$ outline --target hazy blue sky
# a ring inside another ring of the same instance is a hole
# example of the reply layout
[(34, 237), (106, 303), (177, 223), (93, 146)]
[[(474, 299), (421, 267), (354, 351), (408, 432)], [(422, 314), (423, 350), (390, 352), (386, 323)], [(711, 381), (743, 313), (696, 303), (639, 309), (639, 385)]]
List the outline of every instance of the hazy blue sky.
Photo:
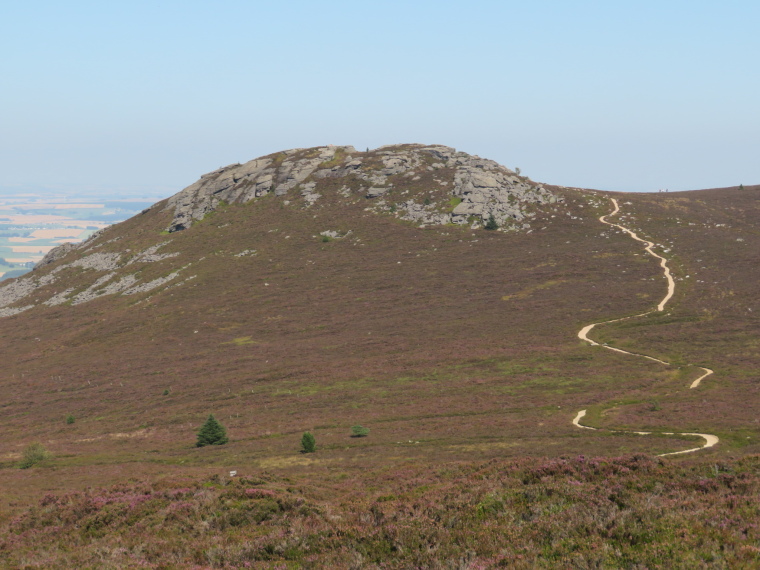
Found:
[(284, 1), (44, 1), (0, 2), (0, 189), (46, 187), (104, 189), (172, 194), (214, 168), (287, 148), (349, 143), (360, 149), (401, 142), (440, 143), (520, 168), (535, 180), (604, 189), (657, 191), (760, 183), (760, 4), (757, 0), (513, 1), (468, 0)]

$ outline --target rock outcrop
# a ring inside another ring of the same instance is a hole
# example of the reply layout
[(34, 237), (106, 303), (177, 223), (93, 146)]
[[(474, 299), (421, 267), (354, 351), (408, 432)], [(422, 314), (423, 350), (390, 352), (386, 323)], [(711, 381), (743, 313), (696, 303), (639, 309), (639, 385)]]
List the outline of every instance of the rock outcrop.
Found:
[(75, 243), (65, 243), (52, 249), (34, 266), (34, 270), (50, 264), (66, 256), (71, 251), (75, 250), (81, 244)]
[[(483, 159), (445, 146), (397, 145), (360, 153), (350, 146), (332, 146), (292, 150), (219, 169), (208, 174), (170, 199), (167, 207), (174, 209), (174, 217), (167, 231), (179, 231), (187, 228), (223, 203), (245, 202), (270, 194), (277, 196), (299, 196), (304, 199), (304, 207), (312, 207), (323, 194), (321, 187), (327, 179), (344, 178), (344, 196), (359, 194), (371, 201), (370, 209), (390, 211), (400, 218), (428, 225), (452, 223), (457, 224), (483, 225), (492, 218), (498, 226), (510, 229), (523, 229), (522, 221), (532, 216), (532, 206), (556, 202), (560, 198), (547, 189), (490, 160)], [(415, 200), (420, 192), (430, 190), (431, 186), (446, 190), (446, 199), (433, 203), (428, 199), (422, 202)]]
[[(283, 206), (301, 208), (343, 207), (361, 204), (364, 210), (395, 217), (421, 226), (451, 224), (495, 227), (511, 231), (530, 231), (530, 220), (541, 206), (563, 200), (549, 190), (496, 163), (443, 146), (395, 145), (359, 153), (351, 146), (331, 146), (291, 150), (218, 169), (170, 198), (163, 207), (173, 210), (168, 232), (182, 231), (224, 204), (249, 202), (268, 195), (281, 199)], [(152, 295), (188, 282), (194, 278), (187, 269), (206, 258), (182, 260), (182, 251), (171, 250), (172, 238), (162, 240), (154, 227), (155, 243), (132, 249), (129, 236), (108, 230), (97, 233), (81, 244), (65, 244), (50, 251), (32, 272), (0, 286), (0, 317), (11, 316), (38, 306), (79, 305), (110, 295), (130, 296), (148, 292)], [(352, 231), (325, 230), (319, 234), (324, 241), (346, 238)], [(248, 248), (234, 256), (256, 256), (256, 250)], [(151, 207), (142, 213), (162, 214)]]
[[(176, 257), (178, 252), (158, 253), (159, 249), (169, 243), (165, 241), (135, 253), (128, 249), (121, 253), (91, 252), (105, 243), (92, 244), (93, 237), (80, 244), (65, 244), (53, 250), (35, 267), (35, 271), (26, 274), (15, 280), (0, 284), (0, 317), (11, 316), (32, 308), (34, 304), (21, 304), (48, 286), (61, 283), (66, 284), (73, 271), (88, 276), (86, 287), (69, 287), (37, 301), (43, 306), (55, 306), (67, 303), (73, 305), (85, 303), (107, 295), (121, 294), (130, 295), (152, 291), (164, 287), (171, 282), (175, 282), (180, 273), (192, 264), (187, 264), (162, 277), (148, 281), (141, 279), (141, 269), (147, 265)], [(66, 261), (66, 256), (72, 251), (81, 252), (81, 257)], [(37, 271), (59, 260), (63, 261), (48, 271)], [(185, 281), (195, 277), (190, 275)]]
[(169, 206), (175, 209), (174, 218), (168, 232), (178, 231), (189, 227), (193, 221), (203, 218), (206, 214), (216, 209), (220, 203), (245, 202), (269, 193), (282, 196), (312, 175), (319, 165), (332, 160), (339, 151), (354, 151), (353, 147), (323, 147), (305, 151), (298, 149), (289, 150), (273, 156), (256, 159), (242, 165), (238, 164), (227, 166), (202, 176), (200, 180), (169, 199)]

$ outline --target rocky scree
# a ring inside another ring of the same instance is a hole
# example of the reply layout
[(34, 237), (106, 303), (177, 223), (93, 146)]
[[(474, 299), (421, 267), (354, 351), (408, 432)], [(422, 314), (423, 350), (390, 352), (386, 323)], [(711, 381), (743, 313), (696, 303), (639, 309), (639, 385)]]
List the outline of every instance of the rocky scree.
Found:
[[(148, 292), (185, 283), (195, 276), (190, 276), (180, 281), (176, 281), (182, 271), (188, 268), (191, 264), (175, 269), (166, 275), (148, 281), (141, 279), (141, 269), (147, 265), (178, 256), (179, 252), (163, 253), (158, 252), (168, 241), (157, 244), (139, 252), (133, 252), (128, 249), (122, 252), (100, 252), (96, 250), (112, 240), (99, 242), (100, 232), (81, 244), (66, 244), (52, 250), (37, 265), (34, 271), (0, 286), (0, 317), (11, 316), (32, 308), (38, 304), (46, 306), (55, 306), (67, 303), (73, 305), (85, 303), (106, 295), (131, 295)], [(84, 284), (76, 288), (69, 287), (49, 294), (46, 298), (29, 301), (43, 288), (57, 283), (66, 285), (72, 270), (85, 274)], [(59, 260), (65, 261), (49, 269), (49, 265)], [(63, 259), (72, 253), (70, 262)]]

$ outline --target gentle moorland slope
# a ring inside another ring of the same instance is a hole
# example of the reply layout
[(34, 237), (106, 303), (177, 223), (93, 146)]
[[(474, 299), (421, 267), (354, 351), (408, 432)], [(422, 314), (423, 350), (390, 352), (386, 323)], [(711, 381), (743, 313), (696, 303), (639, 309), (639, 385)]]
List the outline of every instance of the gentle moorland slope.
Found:
[[(558, 526), (584, 527), (604, 548), (598, 563), (623, 565), (645, 551), (651, 564), (686, 560), (671, 536), (652, 531), (651, 520), (667, 527), (665, 504), (678, 505), (670, 525), (687, 533), (697, 524), (688, 509), (708, 507), (699, 484), (742, 503), (757, 487), (759, 331), (760, 186), (675, 193), (627, 194), (540, 185), (495, 164), (438, 147), (406, 145), (362, 153), (343, 146), (273, 154), (263, 162), (220, 169), (174, 197), (68, 251), (61, 250), (31, 274), (0, 287), (3, 429), (0, 470), (7, 538), (1, 551), (9, 563), (45, 564), (29, 552), (38, 536), (51, 543), (50, 564), (97, 564), (96, 551), (113, 530), (129, 546), (107, 539), (114, 567), (136, 562), (239, 567), (243, 562), (270, 563), (315, 564), (366, 565), (397, 557), (400, 566), (457, 560), (455, 566), (536, 564), (536, 553), (548, 547), (546, 560), (570, 564), (580, 539), (555, 538)], [(615, 220), (656, 244), (675, 275), (676, 290), (665, 312), (596, 327), (595, 341), (672, 362), (671, 366), (607, 351), (578, 340), (578, 331), (588, 324), (646, 312), (661, 301), (667, 287), (658, 263), (627, 235), (598, 221), (612, 210), (610, 196), (621, 204)], [(652, 460), (655, 455), (695, 447), (693, 438), (576, 429), (571, 422), (579, 409), (588, 409), (585, 424), (612, 430), (715, 433), (721, 444), (687, 458)], [(195, 432), (210, 412), (228, 428), (230, 444), (195, 449)], [(690, 551), (702, 561), (728, 539), (704, 522)], [(26, 470), (17, 469), (22, 450), (33, 441), (41, 441), (54, 457)], [(732, 540), (731, 562), (757, 559), (756, 538), (750, 531)], [(51, 527), (78, 537), (78, 554), (59, 550)], [(318, 453), (299, 454), (300, 435), (308, 429), (317, 437)], [(84, 496), (64, 494), (131, 480), (134, 485)], [(169, 552), (147, 536), (152, 524), (165, 529)], [(383, 532), (364, 546), (357, 529), (366, 523)], [(497, 548), (488, 533), (516, 535), (514, 547)], [(699, 371), (694, 364), (716, 370), (695, 389), (688, 387)], [(294, 525), (312, 525), (292, 544), (287, 537)], [(755, 511), (737, 508), (732, 519), (747, 524)], [(179, 536), (190, 528), (199, 541), (195, 551)], [(370, 427), (369, 437), (351, 438), (351, 425)], [(580, 548), (577, 560), (590, 564), (596, 554)], [(580, 457), (606, 456), (589, 469)], [(154, 545), (135, 555), (139, 541)], [(146, 517), (157, 522), (135, 528)], [(239, 471), (233, 482), (222, 475)]]

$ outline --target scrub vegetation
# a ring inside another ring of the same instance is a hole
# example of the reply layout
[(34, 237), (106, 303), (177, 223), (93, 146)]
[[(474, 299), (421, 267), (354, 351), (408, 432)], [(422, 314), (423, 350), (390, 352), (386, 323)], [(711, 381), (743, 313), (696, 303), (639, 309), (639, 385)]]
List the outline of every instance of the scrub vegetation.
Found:
[[(181, 277), (151, 291), (105, 296), (77, 305), (44, 306), (41, 300), (63, 290), (63, 281), (46, 285), (29, 302), (40, 302), (27, 312), (0, 318), (3, 428), (0, 456), (0, 566), (39, 568), (106, 567), (408, 568), (661, 567), (709, 568), (758, 566), (760, 538), (757, 534), (759, 475), (760, 266), (760, 188), (754, 186), (683, 193), (617, 194), (621, 223), (657, 244), (676, 277), (675, 295), (665, 312), (595, 327), (596, 342), (666, 360), (671, 366), (590, 346), (576, 337), (583, 325), (648, 312), (667, 290), (660, 266), (626, 235), (598, 222), (610, 210), (609, 193), (552, 187), (565, 201), (538, 208), (529, 233), (453, 226), (420, 227), (366, 210), (368, 201), (330, 180), (311, 207), (295, 194), (227, 206), (188, 229), (162, 236), (172, 214), (160, 205), (103, 232), (94, 245), (98, 253), (142, 252), (164, 241), (159, 253), (178, 254), (152, 263), (137, 261), (128, 267), (146, 283), (182, 269)], [(616, 430), (718, 434), (719, 445), (689, 456), (654, 457), (695, 446), (695, 438), (581, 430), (570, 423), (580, 409), (587, 410), (583, 425)], [(108, 271), (70, 266), (56, 273), (75, 292)], [(450, 206), (443, 190), (422, 180), (404, 197)], [(52, 455), (19, 470), (25, 450), (37, 441)], [(212, 441), (198, 431), (211, 412), (224, 433)], [(716, 370), (694, 390), (687, 387), (698, 375), (697, 365)], [(299, 445), (307, 430), (319, 444), (314, 454)], [(344, 237), (323, 243), (320, 233), (338, 228)], [(42, 278), (65, 260), (35, 271)]]
[(754, 567), (760, 564), (758, 521), (760, 514), (760, 462), (757, 457), (718, 463), (667, 462), (640, 455), (611, 458), (563, 457), (547, 460), (499, 460), (431, 467), (417, 464), (371, 471), (356, 479), (337, 469), (316, 482), (310, 477), (284, 478), (267, 472), (233, 478), (165, 479), (155, 482), (133, 482), (100, 489), (45, 496), (23, 514), (8, 522), (0, 539), (0, 562), (9, 567), (46, 568), (100, 567), (295, 568), (303, 567), (378, 568), (444, 568), (454, 564), (464, 568), (652, 567), (689, 568)]

